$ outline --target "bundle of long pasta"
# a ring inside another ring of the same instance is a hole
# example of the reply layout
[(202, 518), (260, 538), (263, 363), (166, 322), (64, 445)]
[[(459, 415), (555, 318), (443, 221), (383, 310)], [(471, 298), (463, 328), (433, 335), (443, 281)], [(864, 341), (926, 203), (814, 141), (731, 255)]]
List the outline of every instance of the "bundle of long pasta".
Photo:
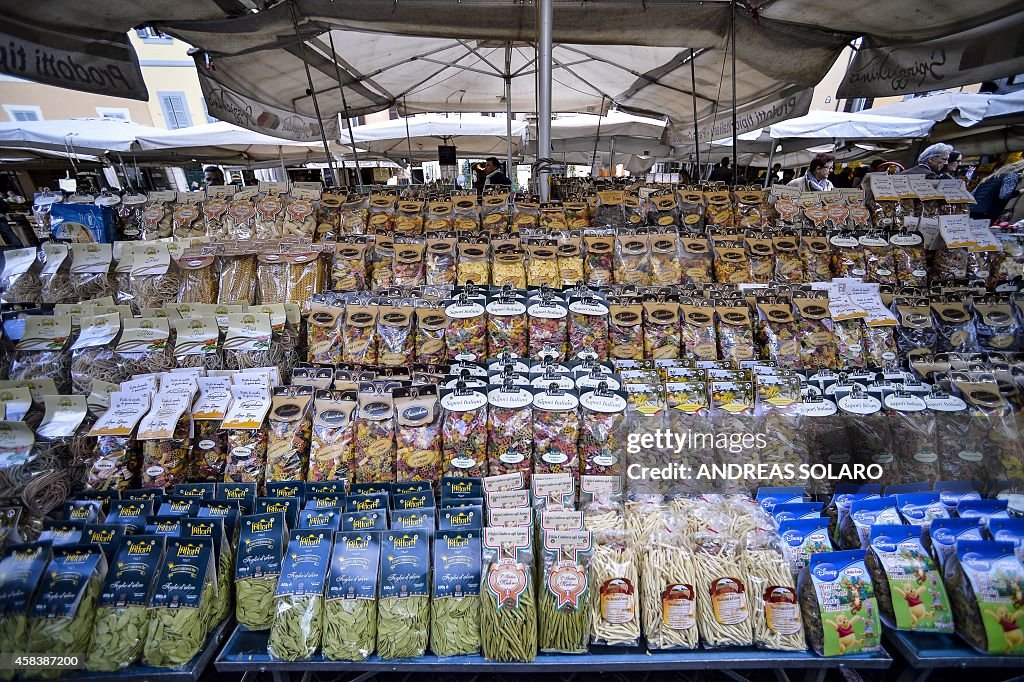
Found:
[(619, 646), (636, 646), (640, 641), (640, 605), (637, 600), (639, 581), (636, 548), (632, 535), (629, 531), (606, 531), (595, 533), (590, 566), (590, 577), (594, 592), (592, 600), (592, 642), (596, 644)]
[(722, 515), (707, 522), (706, 530), (697, 533), (694, 537), (694, 555), (697, 578), (694, 587), (697, 594), (697, 620), (701, 639), (706, 647), (747, 646), (753, 644), (753, 637), (749, 603), (749, 582), (744, 565), (741, 546), (737, 539), (728, 533), (730, 519)]
[(754, 644), (759, 648), (788, 651), (804, 651), (806, 647), (797, 590), (786, 560), (776, 543), (773, 533), (756, 531), (750, 536), (744, 558), (749, 584), (750, 606)]
[(625, 526), (623, 505), (620, 499), (607, 496), (596, 496), (591, 500), (581, 504), (584, 515), (585, 529), (593, 531), (623, 530)]
[(685, 518), (674, 517), (671, 529), (653, 533), (641, 550), (640, 576), (641, 580), (641, 609), (644, 633), (649, 649), (695, 649), (698, 645), (698, 634), (695, 591), (696, 573), (693, 554), (685, 530)]
[(663, 515), (666, 510), (665, 500), (661, 495), (653, 494), (639, 494), (628, 500), (625, 506), (625, 518), (626, 528), (630, 533), (635, 544), (641, 542), (653, 532), (663, 527)]

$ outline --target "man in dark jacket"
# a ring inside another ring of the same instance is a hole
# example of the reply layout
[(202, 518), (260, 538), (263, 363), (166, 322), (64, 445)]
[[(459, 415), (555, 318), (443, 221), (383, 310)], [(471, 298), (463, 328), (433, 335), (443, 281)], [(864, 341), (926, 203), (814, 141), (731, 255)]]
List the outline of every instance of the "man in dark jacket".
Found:
[(493, 186), (511, 186), (512, 182), (502, 169), (497, 157), (488, 157), (485, 162), (483, 171), (485, 174), (484, 187)]
[(722, 182), (731, 184), (733, 180), (733, 170), (730, 166), (730, 161), (729, 157), (723, 157), (719, 164), (714, 167), (709, 177), (709, 180), (715, 182)]

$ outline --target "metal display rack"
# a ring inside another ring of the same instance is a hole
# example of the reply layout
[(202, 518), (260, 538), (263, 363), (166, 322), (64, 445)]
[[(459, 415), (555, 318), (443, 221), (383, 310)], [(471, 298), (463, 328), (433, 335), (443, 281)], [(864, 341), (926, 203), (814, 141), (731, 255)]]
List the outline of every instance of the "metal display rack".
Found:
[(981, 654), (955, 635), (932, 633), (912, 633), (897, 631), (886, 627), (884, 636), (892, 648), (906, 661), (908, 669), (901, 674), (898, 682), (926, 682), (936, 670), (943, 669), (986, 670), (985, 680), (999, 679), (994, 669), (1007, 669), (1006, 678), (1019, 677), (1024, 671), (1024, 657)]
[(234, 617), (229, 617), (220, 623), (209, 635), (202, 650), (184, 668), (176, 669), (162, 668), (140, 665), (113, 672), (93, 672), (83, 671), (62, 676), (62, 679), (78, 682), (126, 682), (130, 680), (143, 680), (157, 682), (197, 682), (220, 649), (224, 641), (232, 631), (235, 625)]
[(407, 660), (383, 660), (375, 656), (360, 662), (329, 661), (318, 655), (306, 660), (290, 662), (272, 658), (267, 652), (268, 631), (256, 632), (239, 625), (230, 637), (214, 666), (220, 672), (270, 672), (276, 682), (284, 682), (294, 673), (320, 672), (361, 673), (352, 682), (367, 680), (384, 672), (505, 673), (553, 673), (593, 671), (721, 670), (739, 682), (748, 679), (739, 671), (771, 669), (779, 672), (779, 679), (788, 680), (787, 671), (803, 671), (806, 682), (821, 682), (828, 671), (841, 668), (883, 670), (892, 666), (892, 658), (885, 652), (853, 656), (825, 658), (809, 652), (774, 652), (750, 648), (736, 649), (648, 652), (643, 648), (599, 648), (582, 655), (558, 654), (540, 654), (533, 662), (493, 662), (478, 656), (443, 658), (431, 655)]

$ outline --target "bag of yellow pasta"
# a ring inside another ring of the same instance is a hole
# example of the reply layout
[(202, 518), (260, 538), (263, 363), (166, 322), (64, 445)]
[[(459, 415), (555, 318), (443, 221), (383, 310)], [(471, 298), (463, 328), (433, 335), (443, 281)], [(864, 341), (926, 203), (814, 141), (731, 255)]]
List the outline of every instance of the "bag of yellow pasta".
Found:
[(590, 583), (594, 592), (592, 600), (592, 643), (614, 646), (636, 646), (639, 642), (641, 629), (639, 592), (640, 586), (638, 559), (632, 534), (627, 531), (606, 531), (595, 534), (589, 569)]

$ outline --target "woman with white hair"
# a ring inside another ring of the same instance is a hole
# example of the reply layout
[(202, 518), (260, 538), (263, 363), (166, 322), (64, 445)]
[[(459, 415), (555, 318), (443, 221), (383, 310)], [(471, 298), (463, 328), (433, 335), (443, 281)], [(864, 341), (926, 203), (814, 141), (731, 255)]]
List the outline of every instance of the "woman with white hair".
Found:
[(1017, 188), (1021, 181), (1024, 170), (1024, 160), (1001, 166), (976, 187), (973, 193), (976, 203), (971, 206), (970, 212), (971, 218), (997, 220), (1012, 197), (1018, 196), (1020, 192)]
[(918, 157), (918, 165), (903, 171), (900, 175), (920, 174), (924, 174), (930, 179), (940, 173), (948, 163), (950, 154), (955, 150), (952, 146), (944, 143), (936, 143), (926, 148)]

